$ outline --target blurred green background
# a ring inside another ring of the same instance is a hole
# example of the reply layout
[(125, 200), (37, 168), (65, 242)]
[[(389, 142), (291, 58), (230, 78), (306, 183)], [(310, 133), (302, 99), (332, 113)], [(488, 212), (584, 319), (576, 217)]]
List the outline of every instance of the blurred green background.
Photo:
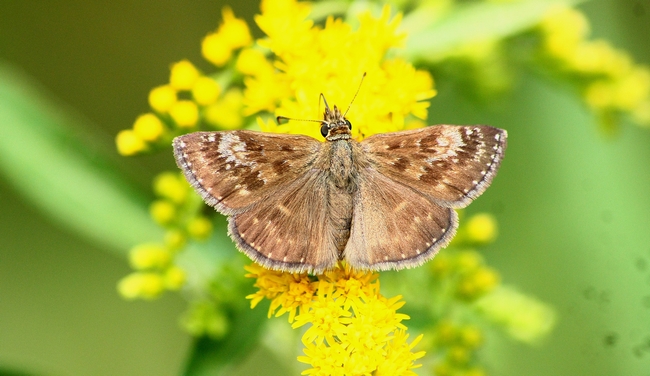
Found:
[[(491, 211), (500, 222), (500, 238), (484, 253), (489, 263), (501, 272), (504, 281), (556, 307), (560, 321), (551, 336), (537, 346), (527, 347), (497, 335), (490, 338), (486, 353), (488, 370), (496, 375), (650, 375), (650, 130), (626, 123), (614, 138), (599, 133), (597, 120), (565, 83), (531, 74), (521, 76), (512, 92), (483, 105), (470, 100), (451, 81), (436, 76), (438, 96), (432, 100), (430, 119), (435, 123), (494, 125), (509, 130), (509, 146), (503, 167), (491, 189), (470, 207), (470, 212)], [(26, 200), (12, 182), (0, 176), (0, 239), (0, 370), (14, 369), (49, 375), (177, 375), (182, 367), (192, 340), (178, 326), (178, 319), (187, 304), (178, 294), (168, 294), (154, 302), (126, 302), (118, 296), (114, 285), (130, 270), (123, 256), (76, 234)], [(115, 133), (130, 126), (137, 115), (146, 111), (148, 90), (167, 81), (170, 64), (186, 57), (200, 67), (207, 66), (200, 56), (200, 39), (217, 26), (223, 2), (201, 1), (28, 2), (3, 0), (0, 15), (0, 63), (32, 78), (40, 93), (79, 122), (103, 150), (109, 150), (121, 175), (138, 190), (149, 193), (151, 180), (158, 171), (174, 167), (171, 152), (129, 159), (119, 157), (113, 149)], [(627, 51), (640, 63), (650, 64), (650, 0), (594, 0), (579, 7), (590, 17), (594, 37), (605, 38)], [(257, 2), (231, 4), (236, 13), (251, 21)], [(252, 367), (265, 361), (265, 353), (257, 352), (249, 362)], [(1, 123), (0, 137), (5, 137), (13, 124)]]

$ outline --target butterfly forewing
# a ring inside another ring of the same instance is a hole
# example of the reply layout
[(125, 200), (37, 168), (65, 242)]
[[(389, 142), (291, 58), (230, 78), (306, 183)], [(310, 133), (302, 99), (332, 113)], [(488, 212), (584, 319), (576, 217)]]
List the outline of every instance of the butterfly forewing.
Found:
[(505, 150), (507, 134), (504, 130), (487, 126), (458, 126), (440, 125), (415, 130), (375, 135), (363, 140), (362, 145), (377, 171), (393, 180), (413, 188), (425, 194), (443, 206), (457, 208), (465, 207), (485, 190), (492, 180), (499, 166)]
[(400, 269), (419, 265), (434, 256), (441, 247), (445, 246), (454, 235), (457, 225), (457, 216), (455, 210), (440, 206), (426, 196), (379, 173), (370, 168), (359, 174), (358, 189), (353, 196), (354, 204), (350, 237), (344, 252), (345, 258), (352, 267), (363, 269)]
[(230, 132), (196, 132), (178, 137), (172, 142), (177, 163), (190, 183), (201, 195), (206, 202), (224, 214), (236, 213), (257, 202), (266, 199), (280, 191), (308, 171), (318, 153), (321, 143), (310, 137), (298, 135), (284, 135), (247, 131), (234, 131)]

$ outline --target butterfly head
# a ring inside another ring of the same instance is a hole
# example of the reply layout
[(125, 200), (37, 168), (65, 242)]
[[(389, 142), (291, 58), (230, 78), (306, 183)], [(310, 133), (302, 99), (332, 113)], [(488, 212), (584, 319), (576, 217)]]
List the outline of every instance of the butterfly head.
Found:
[(352, 125), (345, 117), (335, 105), (331, 110), (327, 105), (326, 107), (323, 120), (321, 122), (321, 134), (329, 141), (334, 141), (344, 139), (351, 139), (351, 131)]

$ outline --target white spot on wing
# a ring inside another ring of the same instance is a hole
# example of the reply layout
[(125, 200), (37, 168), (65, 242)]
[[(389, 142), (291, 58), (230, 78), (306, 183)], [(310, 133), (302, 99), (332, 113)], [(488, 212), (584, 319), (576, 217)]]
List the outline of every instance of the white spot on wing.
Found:
[(291, 211), (285, 206), (281, 204), (280, 203), (277, 207), (283, 214), (287, 215), (287, 216), (291, 214)]

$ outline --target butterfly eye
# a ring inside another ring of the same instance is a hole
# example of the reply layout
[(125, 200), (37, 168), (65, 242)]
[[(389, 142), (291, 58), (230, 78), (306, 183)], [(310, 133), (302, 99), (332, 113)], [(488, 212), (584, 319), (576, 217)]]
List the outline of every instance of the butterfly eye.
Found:
[(352, 125), (350, 121), (346, 119), (345, 118), (345, 122), (350, 130), (352, 129)]
[(326, 137), (329, 131), (329, 128), (327, 123), (323, 123), (321, 127), (320, 131), (323, 137)]

